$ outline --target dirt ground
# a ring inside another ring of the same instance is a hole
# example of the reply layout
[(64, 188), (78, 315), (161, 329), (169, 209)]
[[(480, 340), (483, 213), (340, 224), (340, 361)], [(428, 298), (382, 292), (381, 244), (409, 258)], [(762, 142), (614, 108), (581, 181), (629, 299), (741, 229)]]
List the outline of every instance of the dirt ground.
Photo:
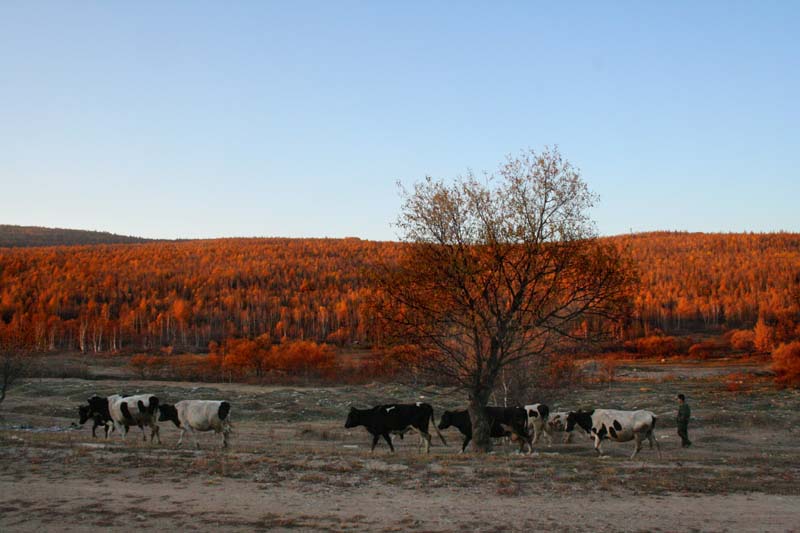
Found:
[[(397, 453), (391, 454), (383, 442), (372, 454), (364, 428), (348, 430), (342, 426), (350, 405), (363, 406), (386, 401), (429, 401), (438, 413), (462, 405), (462, 395), (451, 390), (378, 384), (321, 388), (189, 383), (114, 379), (35, 379), (16, 387), (0, 408), (0, 531), (171, 530), (298, 531), (800, 531), (800, 392), (775, 390), (765, 382), (745, 383), (739, 392), (729, 392), (724, 375), (758, 370), (691, 365), (626, 364), (618, 367), (616, 383), (545, 393), (540, 399), (556, 410), (581, 407), (646, 408), (659, 414), (657, 434), (664, 458), (645, 447), (635, 461), (629, 459), (633, 443), (604, 443), (605, 457), (595, 457), (588, 439), (576, 434), (571, 444), (537, 444), (534, 455), (517, 455), (515, 446), (498, 442), (492, 455), (458, 454), (461, 438), (453, 428), (443, 432), (449, 446), (435, 440), (430, 456), (421, 454), (414, 434), (396, 442)], [(166, 402), (187, 398), (224, 398), (232, 402), (235, 431), (230, 450), (220, 451), (220, 439), (212, 434), (200, 434), (201, 450), (174, 448), (179, 432), (174, 426), (161, 423), (162, 445), (143, 443), (138, 428), (124, 441), (118, 436), (92, 439), (90, 425), (77, 427), (76, 407), (92, 394), (135, 393), (152, 392)], [(688, 395), (695, 417), (689, 429), (694, 446), (683, 450), (675, 433), (673, 397), (678, 390)]]

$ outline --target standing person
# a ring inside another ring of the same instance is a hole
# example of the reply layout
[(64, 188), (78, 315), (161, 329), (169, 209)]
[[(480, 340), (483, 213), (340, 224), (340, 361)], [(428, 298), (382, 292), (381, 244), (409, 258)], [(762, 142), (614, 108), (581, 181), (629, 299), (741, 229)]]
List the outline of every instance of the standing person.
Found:
[(678, 394), (677, 397), (678, 402), (677, 429), (678, 434), (681, 438), (682, 442), (682, 447), (688, 447), (692, 444), (688, 437), (688, 425), (691, 414), (691, 410), (689, 406), (686, 402), (684, 394)]

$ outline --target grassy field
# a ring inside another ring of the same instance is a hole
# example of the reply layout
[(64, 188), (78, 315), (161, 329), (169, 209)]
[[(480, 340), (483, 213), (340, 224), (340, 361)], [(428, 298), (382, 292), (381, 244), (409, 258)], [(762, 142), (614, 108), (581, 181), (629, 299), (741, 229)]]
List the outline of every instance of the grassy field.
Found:
[[(646, 446), (635, 461), (628, 459), (633, 443), (604, 443), (605, 457), (595, 457), (588, 439), (576, 434), (572, 444), (538, 444), (534, 455), (515, 455), (516, 446), (499, 443), (492, 455), (459, 454), (461, 437), (454, 429), (444, 431), (449, 447), (435, 439), (431, 455), (420, 454), (415, 434), (396, 442), (397, 454), (391, 454), (384, 442), (371, 454), (366, 430), (342, 427), (349, 407), (392, 401), (429, 401), (439, 416), (444, 409), (463, 406), (463, 394), (449, 389), (380, 384), (312, 388), (129, 380), (118, 367), (101, 379), (49, 378), (29, 380), (14, 389), (0, 408), (0, 530), (15, 531), (114, 529), (396, 531), (506, 530), (607, 531), (787, 531), (800, 529), (800, 394), (796, 391), (778, 391), (750, 374), (756, 368), (690, 364), (620, 363), (616, 382), (542, 394), (531, 401), (543, 401), (555, 409), (598, 407), (653, 410), (660, 417), (656, 431), (664, 456), (659, 460)], [(187, 398), (228, 399), (233, 405), (234, 436), (230, 450), (221, 451), (217, 435), (200, 434), (201, 450), (174, 448), (179, 430), (162, 422), (162, 446), (143, 443), (137, 428), (123, 441), (116, 433), (108, 440), (91, 438), (90, 425), (77, 428), (76, 407), (92, 394), (150, 392), (169, 402)], [(676, 392), (687, 394), (695, 416), (689, 429), (694, 447), (681, 449), (674, 424)], [(737, 384), (733, 373), (749, 376)]]

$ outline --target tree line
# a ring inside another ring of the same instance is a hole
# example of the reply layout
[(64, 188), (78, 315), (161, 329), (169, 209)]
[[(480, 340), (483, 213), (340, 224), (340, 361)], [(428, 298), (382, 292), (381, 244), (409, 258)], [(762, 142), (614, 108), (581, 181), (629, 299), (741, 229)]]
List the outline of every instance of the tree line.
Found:
[[(40, 351), (79, 350), (86, 352), (131, 351), (156, 351), (167, 345), (182, 351), (206, 351), (211, 341), (221, 343), (230, 338), (266, 339), (273, 344), (295, 339), (341, 346), (369, 346), (381, 338), (368, 302), (378, 289), (373, 275), (378, 265), (398, 261), (403, 244), (352, 239), (221, 239), (138, 244), (0, 249), (0, 337)], [(798, 287), (800, 283), (800, 235), (785, 233), (762, 234), (706, 234), (662, 232), (602, 238), (629, 253), (641, 281), (633, 297), (631, 320), (618, 334), (621, 341), (656, 335), (728, 329), (752, 329), (760, 323), (782, 339), (798, 335)]]

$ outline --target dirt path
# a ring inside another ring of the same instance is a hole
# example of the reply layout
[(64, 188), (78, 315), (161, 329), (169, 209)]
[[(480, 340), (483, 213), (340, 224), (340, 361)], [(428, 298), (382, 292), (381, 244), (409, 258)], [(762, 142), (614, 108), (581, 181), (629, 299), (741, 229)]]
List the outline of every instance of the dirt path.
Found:
[(467, 530), (484, 531), (524, 530), (603, 531), (789, 531), (800, 527), (800, 497), (755, 494), (720, 496), (715, 495), (685, 496), (676, 495), (627, 497), (620, 495), (596, 494), (565, 497), (544, 494), (515, 498), (492, 497), (461, 490), (421, 494), (408, 490), (371, 486), (348, 491), (334, 490), (313, 496), (306, 493), (279, 487), (261, 488), (251, 483), (235, 480), (140, 483), (110, 480), (89, 484), (73, 480), (55, 484), (45, 480), (27, 479), (23, 482), (0, 478), (0, 525), (4, 531), (38, 531), (52, 526), (64, 531), (83, 531), (110, 528), (122, 530), (213, 530), (294, 529), (370, 531), (428, 530), (435, 531)]

